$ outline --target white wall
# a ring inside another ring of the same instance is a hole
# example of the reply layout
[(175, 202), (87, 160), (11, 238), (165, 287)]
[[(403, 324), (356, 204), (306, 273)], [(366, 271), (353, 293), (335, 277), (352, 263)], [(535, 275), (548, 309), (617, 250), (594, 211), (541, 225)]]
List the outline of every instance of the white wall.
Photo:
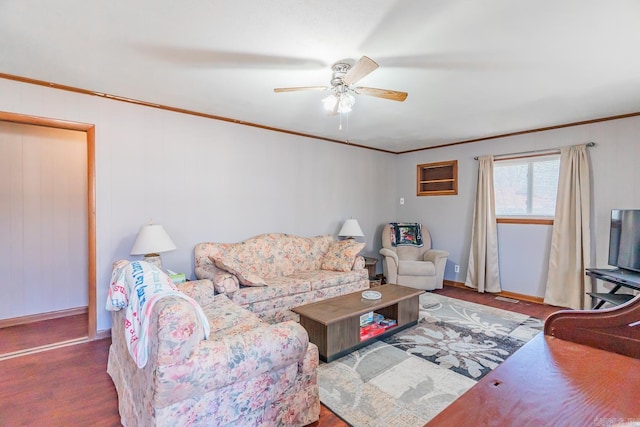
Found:
[(504, 290), (515, 293), (543, 298), (545, 293), (552, 232), (552, 226), (535, 224), (498, 224), (499, 254), (501, 285)]
[[(593, 184), (592, 240), (594, 253), (592, 267), (607, 267), (609, 222), (610, 210), (616, 208), (640, 208), (640, 117), (628, 118), (540, 132), (405, 154), (397, 157), (397, 180), (398, 188), (395, 203), (398, 209), (398, 220), (421, 221), (431, 229), (435, 247), (450, 251), (445, 279), (464, 283), (466, 275), (477, 171), (475, 156), (516, 152), (565, 146), (593, 141), (598, 145), (589, 149), (592, 166)], [(501, 262), (501, 279), (504, 290), (534, 296), (541, 296), (545, 293), (539, 284), (546, 281), (546, 271), (535, 271), (540, 268), (546, 269), (550, 240), (550, 227), (537, 225), (500, 225), (499, 231)], [(420, 164), (458, 159), (459, 191), (457, 196), (416, 197), (416, 165)], [(454, 273), (454, 264), (460, 264), (460, 273)], [(405, 197), (405, 205), (399, 205), (398, 197)]]
[(97, 306), (99, 331), (110, 327), (110, 315), (104, 308), (112, 262), (120, 258), (132, 258), (129, 253), (139, 227), (150, 218), (164, 226), (179, 249), (162, 255), (165, 267), (193, 276), (193, 246), (202, 241), (232, 242), (266, 232), (283, 232), (307, 236), (329, 233), (337, 235), (343, 221), (351, 217), (357, 218), (365, 234), (365, 255), (377, 255), (380, 245), (380, 224), (395, 219), (395, 208), (392, 202), (396, 189), (394, 177), (395, 155), (166, 111), (85, 95), (0, 79), (0, 110), (17, 113), (96, 124), (97, 237)]

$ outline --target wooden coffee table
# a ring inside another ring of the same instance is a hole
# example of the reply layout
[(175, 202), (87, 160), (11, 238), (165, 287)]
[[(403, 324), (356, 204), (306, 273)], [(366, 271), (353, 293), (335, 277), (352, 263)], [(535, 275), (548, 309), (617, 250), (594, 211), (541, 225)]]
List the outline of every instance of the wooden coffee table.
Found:
[[(330, 362), (370, 343), (375, 339), (381, 339), (413, 325), (417, 324), (419, 312), (419, 295), (425, 291), (393, 284), (387, 284), (372, 289), (381, 293), (382, 297), (377, 300), (369, 300), (362, 298), (362, 291), (328, 299), (318, 302), (304, 305), (291, 310), (300, 315), (300, 323), (308, 332), (310, 341), (318, 346), (321, 361)], [(360, 340), (360, 315), (371, 311), (381, 314), (387, 318), (396, 319), (398, 324), (390, 328), (382, 334), (365, 340)]]

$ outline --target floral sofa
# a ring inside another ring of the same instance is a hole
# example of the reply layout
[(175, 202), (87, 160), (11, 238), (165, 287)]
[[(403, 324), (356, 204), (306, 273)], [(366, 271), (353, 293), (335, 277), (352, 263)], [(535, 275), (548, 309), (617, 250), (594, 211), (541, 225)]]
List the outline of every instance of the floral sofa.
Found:
[[(267, 323), (222, 295), (215, 295), (212, 281), (200, 280), (173, 285), (168, 277), (154, 266), (146, 265), (149, 270), (134, 283), (129, 261), (117, 261), (114, 266), (107, 307), (112, 313), (112, 342), (109, 352), (107, 371), (116, 386), (122, 425), (130, 426), (304, 426), (319, 419), (320, 406), (317, 381), (318, 348), (308, 341), (308, 334), (298, 323), (290, 321), (272, 325)], [(147, 309), (134, 313), (134, 317), (145, 317), (148, 326), (147, 335), (148, 356), (142, 368), (129, 350), (131, 346), (130, 313), (137, 305), (118, 300), (115, 294), (130, 294), (131, 302), (143, 287), (153, 288), (157, 283), (151, 283), (150, 274), (162, 285), (170, 288), (164, 297), (158, 299)], [(208, 329), (202, 323), (202, 315), (206, 316)], [(203, 339), (203, 331), (208, 333), (207, 339)]]
[(290, 309), (301, 305), (369, 288), (369, 280), (363, 257), (357, 255), (365, 245), (354, 240), (334, 240), (331, 234), (309, 238), (279, 233), (271, 233), (256, 236), (239, 243), (201, 243), (195, 246), (195, 276), (200, 279), (210, 279), (217, 293), (227, 295), (232, 301), (258, 315), (262, 320), (272, 323), (299, 319)]

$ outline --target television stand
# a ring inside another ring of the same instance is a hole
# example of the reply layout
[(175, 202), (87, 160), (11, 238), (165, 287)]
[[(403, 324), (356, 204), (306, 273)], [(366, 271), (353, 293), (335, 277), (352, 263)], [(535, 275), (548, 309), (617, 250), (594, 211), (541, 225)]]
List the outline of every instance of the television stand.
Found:
[(621, 269), (608, 269), (586, 268), (586, 275), (594, 278), (612, 283), (615, 285), (608, 293), (603, 293), (591, 292), (587, 294), (592, 297), (594, 305), (593, 309), (600, 309), (604, 303), (608, 302), (616, 306), (633, 299), (634, 295), (624, 294), (616, 294), (621, 287), (629, 288), (640, 292), (640, 273)]

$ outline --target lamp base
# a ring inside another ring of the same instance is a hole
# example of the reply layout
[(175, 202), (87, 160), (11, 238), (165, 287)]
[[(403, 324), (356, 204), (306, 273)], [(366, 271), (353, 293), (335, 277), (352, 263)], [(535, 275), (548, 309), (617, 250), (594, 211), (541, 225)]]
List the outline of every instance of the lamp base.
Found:
[(156, 253), (152, 253), (154, 254), (146, 254), (144, 257), (144, 261), (151, 264), (156, 266), (157, 267), (162, 270), (162, 263), (160, 255)]

